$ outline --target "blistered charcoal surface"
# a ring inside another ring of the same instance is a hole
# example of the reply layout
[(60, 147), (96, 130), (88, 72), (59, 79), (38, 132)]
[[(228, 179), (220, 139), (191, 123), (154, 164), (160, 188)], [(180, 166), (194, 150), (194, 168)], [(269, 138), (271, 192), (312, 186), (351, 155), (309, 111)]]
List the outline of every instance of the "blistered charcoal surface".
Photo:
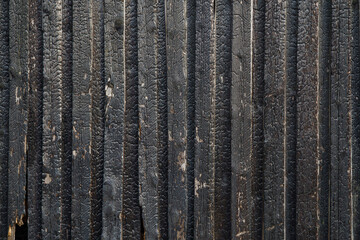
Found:
[(200, 1), (156, 0), (83, 0), (11, 0), (0, 2), (0, 239), (293, 239), (358, 239), (360, 235), (360, 78), (360, 45), (359, 2), (355, 0), (206, 0)]

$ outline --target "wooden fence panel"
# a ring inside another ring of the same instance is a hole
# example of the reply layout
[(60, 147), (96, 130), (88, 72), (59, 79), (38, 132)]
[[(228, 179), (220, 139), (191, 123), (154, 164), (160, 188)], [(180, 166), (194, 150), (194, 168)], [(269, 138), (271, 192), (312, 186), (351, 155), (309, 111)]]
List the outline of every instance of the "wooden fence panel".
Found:
[(352, 0), (220, 0), (216, 1), (174, 0), (12, 0), (0, 2), (0, 239), (296, 239), (357, 239), (360, 235), (360, 180), (360, 45), (359, 2)]

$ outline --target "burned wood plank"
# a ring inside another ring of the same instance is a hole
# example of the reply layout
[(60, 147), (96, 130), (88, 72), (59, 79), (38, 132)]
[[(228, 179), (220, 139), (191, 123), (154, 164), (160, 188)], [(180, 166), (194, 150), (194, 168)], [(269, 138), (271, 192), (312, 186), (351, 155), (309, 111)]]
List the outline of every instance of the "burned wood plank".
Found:
[(137, 1), (131, 0), (133, 1), (125, 1), (124, 18), (125, 22), (124, 23), (124, 50), (125, 64), (124, 68), (125, 84), (125, 95), (124, 126), (124, 134), (123, 139), (124, 143), (123, 156), (123, 203), (121, 216), (123, 227), (122, 237), (127, 239), (129, 238), (138, 239), (142, 236), (143, 238), (141, 215), (141, 211), (139, 203), (139, 185), (138, 148), (139, 128), (138, 95), (138, 35), (137, 28), (138, 24), (137, 15)]
[[(43, 171), (42, 202), (43, 224), (42, 229), (44, 230), (42, 237), (45, 239), (52, 239), (50, 238), (60, 239), (61, 205), (61, 174), (62, 150), (62, 123), (63, 119), (61, 110), (62, 106), (63, 96), (62, 90), (63, 82), (63, 72), (61, 59), (63, 46), (62, 23), (62, 1), (46, 1), (43, 5), (43, 17), (42, 22), (43, 26), (44, 56), (44, 62), (43, 105), (44, 112), (43, 125)], [(52, 213), (50, 217), (47, 213)]]
[(10, 62), (9, 74), (10, 76), (10, 99), (9, 122), (9, 153), (8, 172), (9, 176), (8, 181), (11, 187), (8, 188), (8, 223), (13, 229), (10, 234), (14, 235), (15, 223), (22, 226), (24, 223), (23, 218), (26, 213), (25, 206), (26, 184), (26, 165), (27, 143), (28, 115), (28, 101), (27, 97), (28, 89), (28, 38), (29, 18), (27, 1), (19, 0), (13, 0), (9, 2), (9, 18), (10, 23), (9, 40)]
[(61, 208), (60, 231), (60, 239), (71, 239), (71, 215), (72, 183), (72, 129), (73, 131), (72, 122), (72, 104), (73, 82), (72, 78), (73, 68), (73, 26), (73, 0), (63, 0), (62, 5), (62, 53), (61, 57), (62, 79), (62, 100), (61, 113), (62, 117), (61, 134), (62, 143), (61, 162), (61, 177), (60, 198)]
[(73, 191), (72, 208), (72, 238), (89, 238), (98, 239), (101, 235), (103, 166), (103, 142), (104, 120), (104, 75), (103, 71), (104, 67), (103, 24), (103, 2), (88, 1), (73, 3), (73, 92), (73, 155), (72, 178)]
[(105, 2), (105, 14), (104, 19), (105, 34), (104, 38), (105, 44), (105, 92), (106, 96), (105, 109), (104, 168), (103, 198), (102, 217), (103, 227), (102, 234), (102, 238), (107, 239), (118, 238), (122, 233), (122, 225), (121, 216), (123, 201), (123, 190), (122, 181), (123, 148), (124, 144), (123, 140), (124, 128), (124, 106), (125, 102), (124, 93), (125, 89), (124, 74), (124, 26), (124, 4), (118, 4), (116, 0)]
[(350, 100), (349, 95), (351, 92), (351, 40), (349, 37), (351, 34), (350, 7), (353, 1), (333, 1), (332, 16), (332, 30), (331, 63), (332, 72), (331, 73), (330, 119), (331, 130), (331, 153), (330, 198), (330, 239), (343, 239), (350, 238), (352, 234), (351, 219), (351, 173), (350, 138)]
[(329, 109), (330, 103), (329, 95), (330, 89), (330, 63), (331, 57), (330, 53), (331, 41), (331, 2), (327, 1), (319, 1), (319, 14), (318, 19), (319, 23), (318, 32), (318, 57), (319, 61), (318, 66), (318, 114), (317, 128), (318, 130), (317, 142), (318, 146), (317, 149), (318, 167), (317, 186), (318, 190), (317, 205), (317, 235), (319, 239), (328, 238), (329, 228), (329, 192), (330, 184), (329, 186), (330, 163), (330, 113)]
[(264, 75), (265, 91), (264, 102), (265, 106), (264, 111), (264, 156), (264, 220), (264, 238), (284, 238), (285, 220), (284, 204), (285, 198), (284, 185), (285, 145), (284, 137), (285, 133), (284, 124), (286, 123), (285, 114), (286, 89), (285, 68), (286, 22), (286, 2), (272, 1), (267, 1), (265, 8), (265, 44), (266, 48), (265, 53), (265, 64)]
[[(71, 147), (72, 139), (71, 106), (72, 72), (71, 57), (72, 51), (69, 45), (71, 39), (70, 26), (70, 16), (71, 7), (70, 2), (59, 1), (45, 1), (42, 7), (43, 51), (43, 72), (44, 76), (43, 91), (43, 150), (42, 169), (43, 173), (42, 200), (43, 238), (70, 239), (71, 187)], [(52, 212), (50, 217), (48, 212)]]
[(265, 1), (261, 0), (253, 1), (253, 8), (251, 42), (252, 46), (251, 53), (252, 54), (251, 61), (252, 74), (251, 85), (251, 97), (253, 109), (252, 116), (252, 136), (251, 162), (253, 162), (251, 170), (251, 186), (253, 193), (254, 203), (254, 207), (252, 210), (253, 218), (251, 224), (251, 233), (252, 238), (260, 239), (263, 238), (263, 229), (264, 225), (263, 221), (264, 209), (264, 110), (265, 84), (264, 80), (265, 62)]
[(9, 185), (8, 176), (9, 143), (9, 112), (10, 104), (9, 102), (10, 98), (9, 65), (10, 61), (9, 50), (9, 1), (0, 2), (0, 238), (6, 238), (8, 234), (8, 189)]
[(251, 232), (253, 228), (253, 211), (254, 207), (253, 194), (251, 186), (251, 173), (252, 163), (251, 159), (252, 139), (251, 130), (252, 132), (252, 125), (251, 102), (252, 98), (251, 91), (251, 51), (251, 28), (252, 24), (251, 3), (239, 0), (233, 2), (232, 41), (232, 77), (231, 100), (231, 110), (232, 115), (231, 120), (231, 144), (232, 178), (231, 207), (232, 239), (248, 239), (252, 236)]
[(297, 89), (297, 160), (296, 164), (297, 174), (297, 198), (296, 202), (297, 222), (296, 230), (298, 238), (315, 239), (317, 235), (317, 220), (318, 198), (318, 160), (317, 156), (318, 134), (317, 118), (318, 114), (317, 96), (318, 86), (318, 68), (317, 61), (319, 56), (317, 47), (318, 39), (318, 24), (319, 8), (318, 1), (299, 1), (298, 41), (297, 62), (297, 72), (298, 76)]
[(214, 43), (215, 35), (215, 6), (213, 1), (204, 1), (202, 2), (196, 2), (196, 41), (195, 98), (195, 124), (196, 132), (195, 141), (194, 190), (195, 197), (194, 200), (194, 238), (205, 239), (214, 239), (214, 204), (215, 148), (215, 128), (214, 124), (215, 110), (215, 92), (216, 88), (215, 63), (215, 47)]
[(186, 239), (194, 239), (194, 217), (195, 179), (194, 175), (195, 167), (195, 145), (196, 137), (195, 114), (195, 108), (196, 104), (195, 99), (195, 94), (196, 90), (195, 86), (196, 66), (195, 67), (196, 59), (196, 0), (188, 0), (186, 2), (187, 12), (186, 10), (187, 24), (187, 34), (186, 32), (187, 40), (187, 72), (188, 84), (187, 89), (188, 93), (187, 98), (187, 124), (188, 128), (187, 133), (187, 169), (188, 173), (187, 178), (187, 184), (188, 192), (187, 196), (188, 200), (188, 205), (187, 228)]
[(141, 130), (139, 137), (139, 174), (140, 202), (144, 224), (145, 238), (152, 239), (166, 239), (168, 231), (167, 226), (167, 136), (167, 77), (166, 56), (165, 5), (164, 1), (138, 1), (138, 32), (139, 42), (138, 46), (139, 78), (139, 122)]
[[(231, 239), (231, 107), (230, 103), (231, 93), (231, 53), (232, 47), (231, 43), (232, 31), (232, 1), (226, 0), (221, 0), (215, 2), (215, 29), (216, 29), (215, 44), (216, 51), (215, 56), (216, 61), (215, 66), (215, 97), (215, 110), (214, 114), (215, 148), (214, 158), (215, 162), (215, 168), (214, 199), (215, 203), (214, 222), (214, 239)], [(224, 24), (225, 22), (230, 24)]]
[(298, 28), (298, 1), (288, 0), (286, 3), (286, 10), (285, 57), (285, 102), (284, 111), (285, 109), (284, 152), (284, 220), (285, 224), (284, 229), (284, 239), (292, 239), (296, 238), (296, 144), (297, 136), (296, 132), (297, 122), (297, 108), (296, 104), (297, 86), (297, 50)]
[[(139, 137), (139, 173), (140, 203), (142, 210), (142, 216), (144, 223), (145, 238), (154, 239), (167, 238), (167, 205), (161, 206), (161, 197), (166, 196), (166, 188), (160, 184), (164, 181), (161, 167), (167, 168), (167, 156), (163, 154), (168, 142), (161, 138), (165, 130), (167, 136), (167, 120), (166, 111), (161, 110), (168, 105), (165, 98), (167, 93), (166, 86), (166, 63), (165, 40), (165, 10), (163, 1), (154, 2), (146, 1), (140, 1), (138, 4), (138, 33), (139, 41), (138, 45), (139, 79), (139, 122), (141, 130)], [(160, 121), (166, 120), (165, 126)]]
[(351, 109), (351, 136), (350, 140), (351, 156), (351, 203), (351, 217), (352, 235), (355, 240), (360, 237), (360, 220), (359, 216), (360, 212), (359, 205), (359, 186), (360, 168), (359, 164), (360, 158), (360, 150), (359, 146), (360, 128), (359, 122), (360, 106), (359, 96), (360, 92), (360, 45), (359, 2), (358, 1), (351, 3), (351, 35), (352, 39), (351, 48), (351, 66), (352, 70), (351, 75), (351, 93), (350, 97)]
[(196, 67), (195, 98), (196, 102), (195, 111), (196, 140), (195, 147), (195, 208), (194, 212), (195, 224), (195, 238), (207, 238), (209, 239), (221, 237), (229, 238), (231, 233), (231, 218), (230, 214), (231, 188), (231, 154), (230, 123), (231, 119), (230, 110), (231, 48), (231, 25), (224, 26), (219, 23), (222, 21), (227, 21), (231, 22), (231, 6), (230, 2), (225, 1), (220, 3), (210, 2), (204, 2), (196, 5), (197, 12), (201, 14), (196, 15), (197, 32), (196, 53)]
[(165, 1), (159, 1), (156, 5), (158, 9), (156, 19), (158, 23), (157, 50), (157, 65), (158, 93), (158, 114), (157, 118), (158, 132), (158, 149), (157, 158), (159, 170), (159, 185), (156, 193), (159, 195), (159, 228), (160, 238), (164, 239), (168, 239), (168, 114), (167, 69), (167, 60), (166, 37), (166, 8)]
[(41, 207), (42, 187), (42, 163), (43, 157), (42, 153), (43, 121), (43, 58), (42, 13), (42, 0), (31, 0), (29, 2), (28, 41), (29, 50), (28, 57), (28, 114), (27, 149), (27, 209), (28, 215), (27, 221), (32, 223), (28, 227), (28, 238), (35, 239), (42, 239), (42, 211)]
[(187, 71), (187, 41), (186, 34), (187, 30), (186, 26), (187, 22), (186, 15), (187, 7), (185, 2), (173, 1), (167, 1), (166, 11), (167, 15), (167, 38), (168, 92), (168, 123), (169, 145), (168, 154), (169, 162), (169, 184), (168, 188), (169, 198), (169, 239), (186, 239), (188, 216), (188, 198), (187, 177), (188, 173), (187, 154), (187, 136), (188, 132), (187, 119), (187, 88), (188, 84)]
[(172, 1), (168, 1), (166, 10), (167, 16), (167, 36), (168, 94), (168, 123), (169, 145), (168, 153), (169, 165), (169, 184), (168, 188), (169, 204), (168, 208), (169, 216), (169, 239), (193, 239), (193, 193), (194, 141), (193, 143), (194, 131), (193, 117), (194, 111), (194, 75), (194, 23), (195, 1), (184, 2)]
[(71, 237), (82, 239), (90, 238), (90, 197), (89, 193), (90, 189), (90, 165), (91, 123), (91, 97), (90, 93), (91, 71), (91, 39), (90, 20), (91, 12), (90, 1), (74, 1), (73, 4), (73, 90), (73, 107), (72, 116), (73, 126), (72, 153), (73, 157), (72, 172), (72, 212), (71, 223), (72, 221)]
[(104, 40), (104, 1), (92, 1), (91, 16), (91, 20), (90, 24), (91, 30), (91, 80), (90, 84), (91, 104), (91, 139), (90, 148), (91, 158), (90, 165), (91, 169), (90, 173), (91, 177), (90, 192), (90, 201), (91, 213), (90, 217), (91, 233), (91, 239), (97, 239), (101, 238), (102, 232), (102, 206), (103, 184), (104, 154), (104, 121), (105, 87), (105, 77), (104, 72), (105, 66), (104, 55), (105, 51)]

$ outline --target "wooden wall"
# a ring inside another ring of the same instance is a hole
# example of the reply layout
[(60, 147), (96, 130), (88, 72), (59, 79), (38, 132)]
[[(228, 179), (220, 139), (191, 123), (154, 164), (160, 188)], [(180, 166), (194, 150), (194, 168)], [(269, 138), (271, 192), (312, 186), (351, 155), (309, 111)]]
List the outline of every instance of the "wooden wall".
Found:
[(360, 239), (360, 32), (358, 0), (89, 0), (10, 0), (0, 2), (0, 239), (302, 239)]

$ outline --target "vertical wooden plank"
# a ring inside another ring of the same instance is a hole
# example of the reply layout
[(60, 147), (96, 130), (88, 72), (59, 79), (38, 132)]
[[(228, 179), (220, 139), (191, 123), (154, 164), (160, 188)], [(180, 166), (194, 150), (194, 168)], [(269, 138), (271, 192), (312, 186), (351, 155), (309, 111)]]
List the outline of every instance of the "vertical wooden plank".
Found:
[(230, 104), (231, 69), (231, 25), (223, 25), (222, 22), (231, 22), (231, 3), (227, 1), (214, 2), (210, 1), (198, 3), (197, 8), (196, 22), (197, 36), (196, 54), (195, 111), (196, 140), (195, 147), (195, 208), (194, 212), (195, 224), (195, 238), (213, 239), (221, 237), (230, 238), (231, 232), (231, 212), (230, 208), (231, 198), (231, 136), (230, 129), (231, 125)]
[(350, 138), (349, 134), (350, 130), (350, 118), (349, 110), (350, 104), (348, 94), (352, 92), (349, 87), (351, 79), (351, 65), (350, 56), (351, 46), (350, 31), (351, 27), (350, 22), (350, 6), (351, 2), (341, 1), (333, 1), (332, 20), (333, 18), (332, 27), (333, 31), (332, 36), (332, 43), (331, 66), (332, 70), (331, 79), (331, 148), (331, 166), (330, 191), (331, 195), (330, 216), (331, 225), (330, 239), (343, 239), (350, 238), (351, 234), (350, 203), (351, 175), (350, 144)]
[(27, 148), (27, 192), (28, 230), (28, 238), (35, 239), (41, 239), (42, 216), (41, 211), (42, 177), (42, 131), (43, 109), (42, 101), (43, 99), (43, 58), (42, 25), (42, 0), (33, 0), (28, 2), (29, 6), (29, 40), (28, 44), (29, 48), (28, 59), (28, 72), (27, 72), (29, 80), (28, 91), (28, 115)]
[(340, 76), (341, 66), (339, 66), (340, 62), (340, 33), (341, 35), (340, 24), (341, 20), (340, 13), (340, 2), (336, 0), (332, 3), (332, 17), (331, 21), (332, 23), (331, 46), (331, 65), (330, 90), (331, 88), (330, 97), (330, 137), (331, 141), (330, 164), (330, 214), (330, 228), (329, 239), (339, 239), (339, 218), (340, 202), (338, 201), (340, 197), (339, 185), (340, 173), (339, 157), (340, 149), (340, 135), (341, 135), (339, 126), (341, 121), (341, 111), (339, 105), (341, 105), (340, 99), (341, 95)]
[(263, 220), (264, 212), (264, 137), (264, 108), (265, 86), (264, 78), (265, 64), (265, 0), (253, 0), (252, 13), (251, 42), (252, 46), (251, 53), (252, 76), (251, 85), (251, 97), (253, 109), (252, 116), (252, 141), (253, 146), (251, 150), (251, 160), (253, 164), (251, 170), (251, 186), (253, 191), (254, 205), (252, 212), (253, 216), (253, 220), (251, 223), (252, 228), (251, 230), (252, 238), (262, 239), (264, 235), (264, 224)]
[(339, 170), (340, 166), (338, 161), (340, 149), (340, 133), (339, 124), (341, 120), (340, 114), (342, 114), (339, 108), (340, 102), (340, 73), (340, 67), (338, 67), (340, 63), (340, 29), (340, 24), (341, 20), (340, 13), (340, 4), (338, 0), (332, 1), (332, 15), (331, 24), (332, 28), (331, 35), (331, 58), (330, 95), (330, 137), (331, 141), (330, 164), (330, 190), (330, 204), (329, 208), (330, 228), (329, 239), (335, 239), (339, 238), (339, 209), (340, 211), (339, 202), (340, 195), (339, 188), (339, 178), (340, 180)]
[(105, 109), (105, 128), (104, 151), (104, 173), (103, 196), (103, 211), (102, 216), (103, 224), (102, 239), (112, 239), (119, 238), (122, 234), (122, 228), (121, 215), (123, 202), (122, 169), (123, 158), (124, 110), (124, 50), (124, 4), (115, 0), (111, 1), (105, 1), (105, 23), (105, 78), (106, 82), (105, 89), (106, 98)]
[(73, 118), (73, 143), (72, 188), (72, 223), (71, 238), (86, 239), (90, 237), (90, 198), (89, 194), (90, 188), (90, 146), (91, 130), (90, 126), (91, 116), (90, 112), (91, 98), (90, 92), (91, 70), (91, 53), (90, 18), (91, 10), (90, 1), (74, 1), (73, 4), (73, 110), (72, 114)]
[[(62, 106), (63, 96), (62, 90), (63, 84), (63, 72), (61, 59), (63, 46), (62, 23), (62, 0), (56, 0), (54, 1), (43, 1), (43, 23), (44, 58), (43, 109), (44, 109), (43, 126), (43, 183), (42, 190), (43, 194), (42, 201), (42, 216), (44, 220), (42, 227), (43, 232), (42, 237), (45, 239), (52, 239), (50, 238), (60, 239), (61, 205), (61, 173), (62, 141), (61, 126), (63, 118), (61, 110)], [(52, 213), (49, 217), (48, 213)]]
[(286, 10), (285, 57), (285, 100), (284, 139), (284, 192), (285, 190), (284, 199), (284, 219), (285, 223), (284, 234), (284, 239), (292, 239), (296, 238), (296, 144), (297, 108), (296, 104), (297, 86), (297, 49), (298, 27), (298, 0), (288, 0), (286, 3)]
[(73, 38), (74, 42), (73, 49), (73, 160), (72, 181), (73, 189), (72, 212), (72, 238), (87, 239), (89, 238), (96, 239), (100, 237), (101, 233), (103, 166), (103, 107), (104, 99), (103, 54), (104, 50), (103, 45), (103, 1), (91, 1), (80, 2), (74, 1), (73, 10)]
[[(350, 100), (351, 90), (351, 73), (352, 69), (351, 64), (351, 57), (352, 59), (351, 50), (352, 46), (351, 31), (353, 27), (351, 23), (351, 6), (354, 1), (348, 0), (340, 2), (340, 10), (339, 15), (340, 19), (339, 26), (341, 32), (339, 40), (340, 44), (339, 51), (339, 90), (338, 99), (336, 102), (341, 103), (338, 105), (339, 111), (338, 123), (339, 137), (338, 155), (339, 173), (340, 176), (338, 180), (339, 192), (339, 220), (338, 218), (339, 226), (339, 237), (336, 239), (349, 239), (352, 235), (351, 202), (351, 190), (352, 186), (351, 177), (351, 128), (350, 124), (351, 120), (351, 104)], [(330, 89), (334, 90), (333, 87)]]
[(232, 17), (232, 1), (226, 0), (214, 1), (216, 32), (215, 46), (216, 50), (215, 57), (216, 61), (215, 66), (215, 97), (215, 108), (214, 116), (215, 146), (215, 155), (214, 153), (215, 167), (214, 200), (215, 204), (214, 223), (214, 239), (219, 239), (223, 238), (227, 239), (231, 239), (231, 108), (230, 104), (231, 84), (231, 55)]
[(122, 213), (121, 213), (123, 228), (122, 237), (125, 239), (133, 238), (134, 239), (140, 239), (140, 237), (144, 237), (142, 231), (141, 210), (139, 204), (139, 182), (138, 149), (139, 127), (138, 98), (138, 53), (137, 10), (137, 1), (133, 0), (124, 1), (125, 12), (124, 23), (125, 28), (124, 33), (124, 49), (125, 64), (124, 68), (125, 84), (125, 90), (124, 135), (124, 147), (123, 152), (124, 156), (123, 163), (123, 200)]
[(215, 53), (214, 49), (215, 27), (215, 6), (213, 1), (196, 2), (196, 56), (195, 89), (195, 125), (196, 129), (195, 156), (195, 168), (194, 172), (195, 180), (195, 187), (194, 191), (195, 195), (194, 204), (194, 237), (198, 239), (214, 239), (214, 187), (215, 167), (214, 163), (215, 159), (215, 137), (214, 130), (216, 78), (215, 77)]
[(187, 0), (186, 2), (187, 12), (186, 10), (187, 24), (187, 30), (186, 34), (187, 44), (187, 74), (188, 84), (187, 89), (188, 93), (187, 98), (187, 123), (188, 127), (187, 134), (187, 169), (188, 173), (187, 178), (187, 185), (188, 191), (187, 196), (188, 200), (187, 213), (188, 213), (187, 220), (187, 228), (186, 239), (190, 240), (194, 239), (194, 230), (195, 226), (194, 221), (195, 177), (194, 170), (195, 172), (195, 147), (196, 137), (195, 114), (195, 105), (196, 107), (195, 96), (196, 90), (195, 86), (196, 66), (195, 67), (196, 59), (196, 0)]
[(285, 119), (285, 62), (286, 10), (286, 2), (272, 1), (267, 1), (265, 8), (265, 30), (265, 44), (266, 48), (265, 53), (265, 68), (264, 72), (265, 90), (264, 105), (265, 103), (264, 114), (264, 138), (265, 136), (264, 151), (265, 155), (264, 164), (264, 238), (284, 238), (284, 233), (285, 222), (284, 215), (284, 203), (285, 199), (284, 192), (284, 163), (285, 159), (284, 148), (284, 137), (285, 131), (284, 127)]
[(194, 144), (193, 140), (194, 134), (193, 116), (194, 112), (194, 53), (194, 5), (195, 1), (168, 1), (166, 10), (167, 16), (167, 44), (168, 86), (168, 121), (169, 147), (168, 151), (169, 167), (169, 184), (168, 188), (169, 204), (169, 239), (193, 239), (193, 184)]
[[(142, 214), (146, 239), (167, 239), (167, 187), (162, 183), (167, 182), (167, 138), (163, 139), (167, 134), (167, 114), (166, 57), (165, 26), (165, 5), (164, 1), (138, 1), (138, 32), (139, 42), (138, 46), (139, 62), (139, 121), (141, 132), (139, 139), (139, 174), (140, 196), (140, 204), (142, 208)], [(180, 161), (184, 161), (186, 157), (181, 156)], [(165, 197), (165, 202), (161, 200)]]
[(352, 26), (351, 31), (352, 42), (351, 55), (351, 63), (352, 67), (351, 78), (351, 114), (351, 137), (350, 141), (351, 149), (351, 175), (352, 179), (351, 190), (351, 212), (352, 238), (356, 239), (360, 237), (359, 198), (360, 194), (359, 190), (360, 156), (359, 140), (360, 134), (360, 127), (359, 123), (360, 105), (359, 97), (360, 91), (360, 38), (359, 9), (359, 2), (357, 1), (351, 5), (351, 22)]
[[(42, 237), (46, 239), (51, 238), (61, 239), (59, 238), (70, 239), (71, 189), (71, 149), (72, 141), (71, 137), (72, 131), (71, 115), (72, 87), (72, 65), (71, 56), (72, 52), (71, 41), (71, 2), (58, 0), (56, 1), (47, 1), (43, 2), (42, 12), (43, 48), (43, 71), (44, 75), (43, 98), (43, 109), (44, 113), (43, 122), (43, 158), (42, 215), (43, 223), (42, 228), (43, 232)], [(49, 212), (54, 213), (49, 216)]]
[(91, 139), (90, 148), (91, 158), (90, 165), (91, 169), (90, 200), (91, 213), (90, 217), (91, 233), (90, 239), (100, 239), (102, 234), (102, 208), (103, 180), (104, 158), (104, 114), (105, 92), (105, 79), (104, 70), (105, 66), (104, 55), (105, 48), (104, 43), (104, 1), (91, 1), (91, 15), (90, 19), (91, 35), (91, 84), (90, 88), (91, 100)]
[(60, 234), (60, 239), (71, 239), (71, 215), (72, 183), (72, 132), (73, 128), (72, 123), (72, 108), (73, 78), (72, 80), (73, 72), (73, 20), (72, 16), (73, 2), (72, 0), (62, 0), (62, 9), (61, 13), (62, 17), (62, 42), (63, 42), (61, 55), (62, 81), (62, 100), (61, 113), (62, 117), (61, 132), (62, 145), (61, 168), (61, 188), (60, 186), (61, 195), (60, 199), (61, 205)]
[(161, 239), (168, 239), (168, 167), (168, 109), (167, 76), (167, 60), (166, 37), (166, 8), (165, 1), (161, 0), (156, 3), (157, 9), (157, 14), (156, 19), (158, 24), (157, 49), (157, 65), (158, 93), (158, 111), (157, 119), (158, 131), (158, 142), (157, 157), (159, 172), (159, 180), (157, 192), (159, 196), (159, 231)]
[(318, 50), (317, 46), (318, 42), (318, 24), (319, 8), (318, 1), (299, 1), (298, 42), (298, 52), (297, 57), (298, 63), (297, 67), (298, 71), (297, 96), (297, 186), (297, 200), (296, 204), (297, 214), (297, 236), (302, 239), (315, 239), (317, 235), (317, 204), (318, 194), (317, 181), (318, 171), (317, 146), (318, 132), (318, 128), (316, 124), (318, 113), (317, 97), (318, 89)]
[(9, 1), (4, 1), (0, 3), (0, 238), (6, 238), (8, 231), (8, 170), (9, 148), (9, 96), (10, 92), (9, 85), (10, 87), (8, 69), (9, 71)]
[(8, 170), (9, 132), (9, 76), (8, 72), (9, 68), (9, 2), (3, 2), (0, 6), (1, 32), (0, 30), (0, 61), (1, 65), (0, 86), (0, 155), (0, 176), (0, 197), (0, 237), (7, 237), (8, 223)]
[(317, 187), (318, 191), (317, 200), (317, 237), (320, 239), (328, 238), (329, 230), (329, 195), (330, 153), (330, 106), (330, 82), (331, 42), (331, 2), (320, 0), (319, 3), (319, 12), (318, 19), (319, 23), (318, 32), (318, 57), (319, 61), (318, 66), (318, 81), (317, 85), (318, 97), (317, 129), (318, 133), (317, 140), (317, 156), (318, 160), (317, 173)]
[(187, 21), (186, 16), (187, 10), (186, 1), (182, 2), (178, 1), (167, 1), (166, 11), (167, 15), (167, 46), (168, 100), (168, 110), (169, 158), (169, 185), (168, 189), (169, 199), (169, 239), (186, 239), (188, 216), (188, 191), (187, 184), (188, 166), (187, 162), (188, 156), (187, 151), (187, 136), (188, 132), (187, 119), (187, 91), (188, 87), (187, 68), (187, 40), (186, 36), (187, 30)]
[[(25, 214), (26, 174), (27, 133), (28, 117), (27, 102), (28, 82), (28, 71), (27, 67), (28, 61), (28, 6), (27, 1), (19, 0), (13, 0), (9, 2), (10, 26), (9, 36), (10, 46), (10, 101), (9, 124), (9, 163), (8, 167), (9, 181), (8, 206), (8, 215), (9, 223), (13, 228), (15, 223), (19, 225), (24, 225), (23, 218)], [(10, 234), (14, 234), (13, 230)]]
[(232, 47), (232, 77), (231, 100), (232, 119), (231, 126), (232, 189), (232, 201), (231, 205), (232, 221), (232, 239), (248, 239), (252, 237), (253, 222), (254, 196), (251, 189), (251, 170), (252, 164), (251, 159), (252, 139), (251, 130), (252, 132), (251, 97), (251, 74), (252, 70), (250, 66), (251, 62), (251, 27), (252, 25), (251, 2), (239, 0), (233, 2)]

